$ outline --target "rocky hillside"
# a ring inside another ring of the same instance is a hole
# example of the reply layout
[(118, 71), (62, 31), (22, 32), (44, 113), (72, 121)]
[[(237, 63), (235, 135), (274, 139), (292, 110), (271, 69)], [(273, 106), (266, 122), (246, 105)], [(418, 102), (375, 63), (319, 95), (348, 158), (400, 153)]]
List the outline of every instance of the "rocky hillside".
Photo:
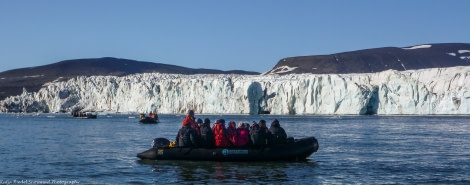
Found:
[(123, 59), (107, 57), (103, 58), (67, 60), (52, 64), (42, 66), (5, 71), (0, 73), (0, 101), (7, 97), (21, 94), (24, 87), (30, 92), (37, 92), (46, 82), (63, 81), (79, 76), (122, 76), (141, 73), (154, 73), (152, 72), (175, 74), (258, 74), (260, 73), (239, 70), (225, 71), (209, 69), (195, 69), (172, 65)]
[(399, 71), (433, 68), (439, 68), (459, 66), (470, 66), (470, 44), (462, 43), (449, 43), (447, 44), (428, 44), (401, 48), (393, 47), (388, 47), (362, 50), (326, 55), (302, 56), (285, 58), (280, 60), (274, 68), (265, 74), (298, 74), (302, 73), (323, 74), (338, 74), (361, 73), (368, 73), (379, 72), (391, 69)]

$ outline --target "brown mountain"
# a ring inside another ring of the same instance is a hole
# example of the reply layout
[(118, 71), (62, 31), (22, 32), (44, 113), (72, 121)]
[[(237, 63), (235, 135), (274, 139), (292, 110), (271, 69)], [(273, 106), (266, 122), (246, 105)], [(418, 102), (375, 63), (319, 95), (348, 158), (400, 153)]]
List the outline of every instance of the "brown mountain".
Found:
[(24, 68), (11, 70), (0, 73), (0, 100), (2, 100), (9, 96), (21, 94), (24, 86), (29, 92), (35, 92), (39, 90), (43, 84), (57, 80), (62, 81), (78, 76), (89, 76), (104, 75), (123, 76), (132, 74), (157, 72), (161, 73), (184, 74), (258, 74), (260, 73), (238, 70), (227, 71), (208, 69), (195, 69), (172, 65), (158, 63), (146, 62), (124, 59), (106, 57), (104, 58), (86, 59), (66, 60), (52, 64), (28, 68)]
[(400, 71), (442, 67), (465, 66), (470, 65), (470, 44), (466, 43), (448, 43), (446, 44), (427, 44), (402, 48), (392, 47), (387, 47), (346, 52), (327, 55), (304, 56), (292, 57), (281, 59), (273, 69), (267, 72), (267, 74), (297, 74), (301, 73), (324, 74), (366, 73), (377, 72), (392, 69)]

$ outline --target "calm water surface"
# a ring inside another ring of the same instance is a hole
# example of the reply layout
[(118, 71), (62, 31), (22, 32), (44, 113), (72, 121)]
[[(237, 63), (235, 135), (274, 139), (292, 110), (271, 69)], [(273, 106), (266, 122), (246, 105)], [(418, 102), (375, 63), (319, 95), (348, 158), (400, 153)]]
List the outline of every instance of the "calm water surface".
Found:
[(165, 137), (173, 141), (184, 115), (160, 115), (161, 123), (150, 125), (138, 124), (137, 115), (117, 114), (99, 115), (97, 119), (85, 120), (72, 118), (67, 114), (0, 114), (0, 184), (182, 184), (190, 184), (194, 183), (211, 184), (227, 183), (232, 184), (371, 184), (470, 184), (470, 116), (281, 116), (195, 115), (200, 118), (221, 119), (250, 122), (256, 120), (265, 119), (270, 123), (273, 118), (278, 118), (290, 137), (298, 138), (314, 136), (318, 139), (320, 147), (318, 152), (309, 157), (307, 161), (289, 162), (203, 162), (181, 161), (140, 161), (135, 155), (149, 148), (152, 139), (156, 137)]

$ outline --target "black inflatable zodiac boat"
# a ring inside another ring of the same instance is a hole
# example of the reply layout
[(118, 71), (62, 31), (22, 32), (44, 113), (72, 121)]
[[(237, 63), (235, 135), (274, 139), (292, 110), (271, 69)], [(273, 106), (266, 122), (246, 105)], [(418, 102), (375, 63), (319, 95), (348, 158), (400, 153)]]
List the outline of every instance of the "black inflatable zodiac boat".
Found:
[(137, 155), (140, 159), (159, 160), (193, 160), (216, 161), (267, 161), (300, 160), (304, 160), (319, 149), (319, 145), (317, 139), (314, 137), (307, 137), (307, 138), (287, 140), (289, 141), (284, 144), (270, 145), (258, 147), (251, 146), (243, 147), (212, 148), (194, 148), (174, 147), (170, 147), (170, 141), (164, 138), (158, 138), (154, 139), (152, 148)]

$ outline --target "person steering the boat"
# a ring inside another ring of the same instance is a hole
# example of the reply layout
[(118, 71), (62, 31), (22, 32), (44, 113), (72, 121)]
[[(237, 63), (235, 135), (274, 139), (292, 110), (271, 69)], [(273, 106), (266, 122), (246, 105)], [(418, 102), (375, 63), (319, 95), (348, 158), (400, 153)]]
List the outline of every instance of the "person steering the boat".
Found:
[(276, 119), (275, 118), (272, 122), (270, 127), (269, 130), (271, 133), (272, 134), (271, 139), (271, 144), (279, 144), (286, 143), (287, 135), (285, 131), (280, 125), (279, 121)]

